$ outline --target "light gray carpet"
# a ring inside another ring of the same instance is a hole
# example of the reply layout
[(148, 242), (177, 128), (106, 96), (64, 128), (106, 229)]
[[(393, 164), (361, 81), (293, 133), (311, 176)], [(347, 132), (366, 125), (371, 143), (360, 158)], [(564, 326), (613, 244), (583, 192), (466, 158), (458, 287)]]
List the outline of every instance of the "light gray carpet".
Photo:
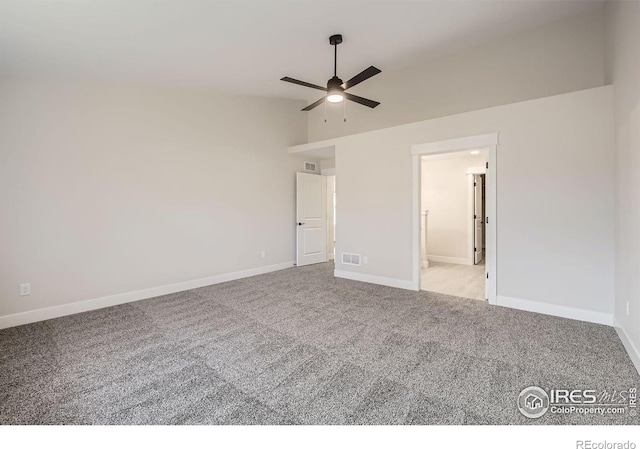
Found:
[(0, 424), (445, 424), (638, 423), (638, 419), (625, 416), (557, 416), (548, 414), (536, 421), (521, 416), (515, 405), (521, 388), (535, 384), (542, 387), (627, 388), (640, 381), (613, 328), (490, 306), (482, 302), (425, 292), (413, 292), (332, 278), (333, 264), (323, 264), (283, 271), (0, 331)]

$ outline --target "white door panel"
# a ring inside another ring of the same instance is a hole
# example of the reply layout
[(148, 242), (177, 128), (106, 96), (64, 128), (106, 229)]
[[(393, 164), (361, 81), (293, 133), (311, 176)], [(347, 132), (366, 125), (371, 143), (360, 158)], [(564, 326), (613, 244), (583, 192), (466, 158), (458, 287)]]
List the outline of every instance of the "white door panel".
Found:
[(304, 246), (303, 254), (306, 256), (311, 255), (321, 254), (323, 250), (323, 246), (322, 242), (326, 236), (322, 234), (323, 229), (319, 228), (306, 228), (301, 230), (304, 234), (303, 238)]
[(303, 189), (302, 187), (304, 214), (302, 218), (307, 219), (318, 219), (322, 217), (323, 213), (323, 204), (320, 202), (323, 197), (321, 189), (321, 183), (314, 179), (310, 180), (303, 180)]
[(297, 209), (297, 230), (296, 235), (297, 245), (297, 265), (302, 266), (327, 261), (327, 250), (326, 246), (327, 238), (327, 223), (326, 180), (325, 176), (306, 173), (296, 173)]

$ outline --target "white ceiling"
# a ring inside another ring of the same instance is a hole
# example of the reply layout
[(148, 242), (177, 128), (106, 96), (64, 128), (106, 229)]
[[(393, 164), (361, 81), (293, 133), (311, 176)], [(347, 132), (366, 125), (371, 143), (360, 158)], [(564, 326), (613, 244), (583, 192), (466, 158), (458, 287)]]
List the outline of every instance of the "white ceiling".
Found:
[(95, 82), (119, 82), (214, 89), (231, 93), (305, 99), (318, 97), (316, 91), (278, 81), (284, 75), (323, 85), (332, 75), (333, 56), (327, 37), (335, 32), (344, 34), (344, 42), (338, 49), (338, 75), (345, 80), (372, 64), (387, 72), (406, 67), (416, 58), (434, 58), (497, 36), (537, 26), (601, 7), (601, 1), (489, 1), (408, 1), (356, 0), (326, 1), (236, 0), (232, 1), (154, 0), (86, 0), (64, 1), (0, 0), (0, 76)]

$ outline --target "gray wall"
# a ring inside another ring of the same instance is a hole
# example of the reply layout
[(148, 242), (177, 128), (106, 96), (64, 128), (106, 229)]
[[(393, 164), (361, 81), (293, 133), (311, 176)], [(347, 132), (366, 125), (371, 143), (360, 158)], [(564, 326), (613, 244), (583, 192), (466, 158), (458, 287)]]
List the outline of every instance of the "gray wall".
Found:
[[(191, 280), (294, 260), (295, 171), (302, 169), (302, 159), (288, 155), (287, 146), (305, 141), (306, 122), (298, 101), (216, 95), (206, 92), (102, 86), (76, 86), (0, 81), (0, 249), (3, 257), (0, 272), (0, 316)], [(32, 295), (19, 297), (19, 283), (31, 282)]]
[[(640, 371), (640, 120), (640, 55), (638, 45), (640, 41), (640, 2), (610, 2), (607, 6), (607, 81), (614, 84), (614, 104), (616, 131), (617, 187), (616, 248), (615, 318), (628, 336), (635, 348), (637, 366)], [(627, 302), (629, 306), (629, 314), (627, 314)]]
[(347, 123), (343, 122), (343, 104), (327, 105), (328, 121), (324, 123), (324, 108), (319, 107), (308, 114), (309, 142), (367, 131), (499, 105), (575, 91), (604, 85), (604, 30), (602, 9), (592, 13), (549, 24), (543, 27), (502, 37), (439, 59), (423, 61), (417, 54), (415, 65), (394, 72), (394, 67), (380, 67), (384, 72), (354, 88), (349, 92), (379, 101), (381, 105), (373, 110), (350, 102), (346, 104)]
[(498, 305), (527, 301), (539, 311), (595, 321), (612, 323), (614, 285), (614, 226), (615, 162), (612, 148), (613, 138), (612, 89), (607, 86), (598, 88), (439, 118), (335, 139), (329, 142), (336, 146), (337, 190), (339, 199), (337, 203), (336, 254), (351, 252), (368, 256), (368, 265), (352, 266), (337, 263), (336, 269), (376, 279), (386, 279), (405, 286), (413, 280), (412, 254), (415, 250), (412, 239), (412, 145), (497, 132), (501, 135), (497, 153), (497, 283)]

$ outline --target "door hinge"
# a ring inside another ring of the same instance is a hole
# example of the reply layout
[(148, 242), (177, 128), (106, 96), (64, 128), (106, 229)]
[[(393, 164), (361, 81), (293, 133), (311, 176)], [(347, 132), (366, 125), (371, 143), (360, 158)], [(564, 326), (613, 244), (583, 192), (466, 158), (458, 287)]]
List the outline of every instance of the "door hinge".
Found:
[(489, 274), (487, 271), (486, 276), (487, 280), (489, 278)]
[(488, 166), (488, 162), (486, 162), (486, 169), (490, 168)]
[(488, 217), (486, 217), (485, 222), (487, 225), (488, 223)]
[(474, 187), (477, 186), (477, 185), (474, 181)]
[(477, 219), (477, 215), (474, 214), (474, 219)]
[(477, 250), (476, 246), (475, 248), (474, 246), (474, 252), (478, 251)]

